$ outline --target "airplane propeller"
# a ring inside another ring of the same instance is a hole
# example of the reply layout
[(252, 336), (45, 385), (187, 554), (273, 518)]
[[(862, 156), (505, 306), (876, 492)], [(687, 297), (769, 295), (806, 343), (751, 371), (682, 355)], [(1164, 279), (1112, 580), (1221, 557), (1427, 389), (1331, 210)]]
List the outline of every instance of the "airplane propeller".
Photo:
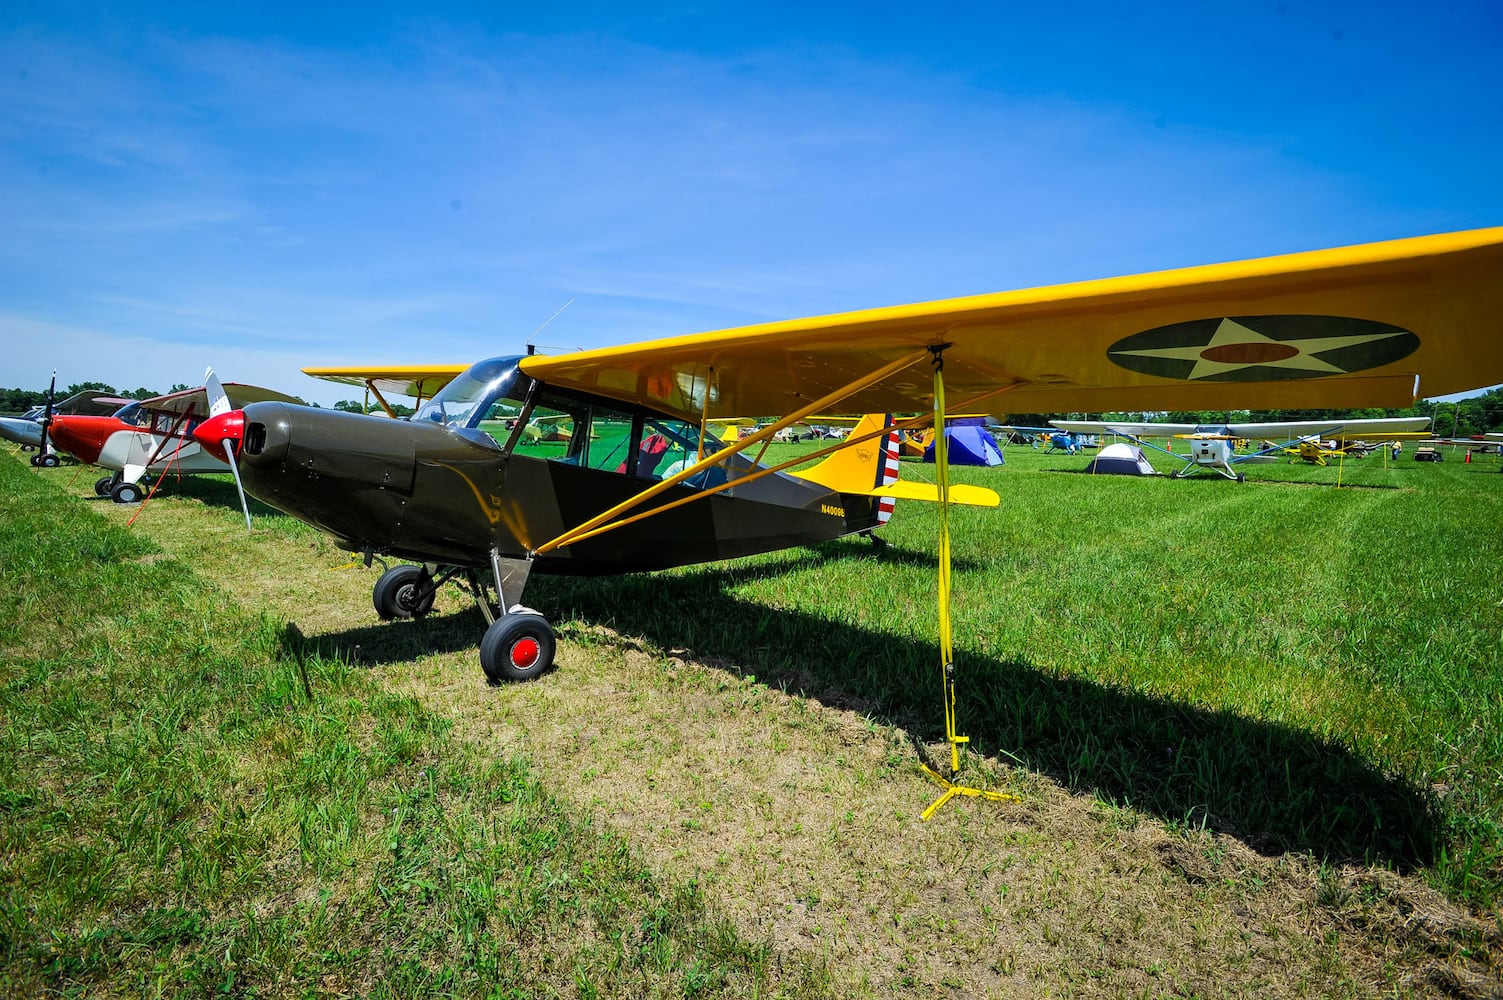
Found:
[(40, 422), (41, 428), (41, 438), (37, 455), (32, 458), (32, 464), (36, 466), (55, 466), (60, 463), (54, 451), (50, 451), (50, 431), (55, 411), (56, 372), (54, 369), (48, 394), (46, 407), (43, 418)]
[(235, 444), (241, 440), (242, 422), (234, 420), (233, 414), (237, 412), (213, 369), (208, 367), (205, 376), (205, 387), (209, 403), (209, 418), (193, 434), (201, 444), (213, 453), (226, 460), (231, 470), (245, 517), (247, 531), (252, 529), (247, 497), (242, 485), (235, 453)]

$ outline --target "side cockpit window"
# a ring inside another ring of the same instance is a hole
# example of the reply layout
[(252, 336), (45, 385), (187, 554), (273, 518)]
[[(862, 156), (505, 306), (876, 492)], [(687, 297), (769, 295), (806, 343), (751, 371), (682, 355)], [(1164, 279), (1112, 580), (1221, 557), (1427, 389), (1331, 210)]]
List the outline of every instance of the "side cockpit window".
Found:
[(584, 406), (573, 406), (564, 401), (545, 398), (537, 401), (528, 416), (528, 420), (516, 442), (516, 453), (571, 464), (581, 464), (588, 435), (588, 408)]
[[(657, 481), (681, 471), (698, 461), (701, 453), (708, 454), (723, 446), (711, 436), (701, 444), (698, 426), (682, 421), (624, 409), (543, 389), (505, 430), (505, 438), (515, 441), (514, 453), (597, 470), (648, 482)], [(726, 481), (724, 470), (713, 468), (684, 483), (693, 488)], [(524, 418), (526, 423), (513, 438), (515, 420)]]
[[(642, 446), (644, 454), (650, 447), (654, 452), (652, 479), (661, 479), (677, 474), (698, 462), (702, 454), (707, 456), (724, 446), (712, 436), (706, 436), (702, 443), (698, 426), (681, 421), (664, 418), (651, 418), (646, 421)], [(714, 466), (685, 481), (685, 485), (698, 488), (724, 483), (727, 471), (721, 466)]]
[(492, 401), (475, 426), (504, 448), (511, 437), (521, 416), (525, 404), (523, 400), (504, 397)]

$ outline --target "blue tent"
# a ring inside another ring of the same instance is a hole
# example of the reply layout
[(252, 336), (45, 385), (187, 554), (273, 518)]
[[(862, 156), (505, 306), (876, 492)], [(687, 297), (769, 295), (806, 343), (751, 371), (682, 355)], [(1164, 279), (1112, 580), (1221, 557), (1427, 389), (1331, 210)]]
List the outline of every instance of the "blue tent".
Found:
[[(983, 426), (969, 424), (957, 426), (945, 426), (949, 464), (956, 465), (996, 466), (1006, 463), (995, 439)], [(924, 462), (934, 463), (934, 446), (932, 440), (925, 451)]]

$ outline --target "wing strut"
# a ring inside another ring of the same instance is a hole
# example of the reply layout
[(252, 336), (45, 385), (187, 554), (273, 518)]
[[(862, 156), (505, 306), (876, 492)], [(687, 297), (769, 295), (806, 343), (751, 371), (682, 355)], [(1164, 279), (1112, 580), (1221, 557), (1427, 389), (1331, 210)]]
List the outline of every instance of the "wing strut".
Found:
[(926, 351), (920, 350), (886, 365), (877, 371), (798, 409), (781, 420), (739, 441), (728, 448), (702, 458), (681, 471), (660, 481), (625, 501), (593, 517), (535, 549), (533, 555), (542, 555), (576, 541), (588, 533), (682, 482), (748, 448), (771, 438), (778, 430), (869, 386), (919, 361)]
[(970, 738), (956, 734), (955, 695), (955, 673), (950, 607), (951, 603), (951, 556), (948, 512), (950, 504), (949, 492), (948, 450), (945, 429), (945, 401), (942, 372), (944, 346), (931, 348), (933, 353), (935, 410), (934, 419), (936, 476), (939, 490), (938, 597), (939, 634), (946, 736), (951, 748), (951, 775), (947, 778), (921, 761), (920, 767), (946, 790), (922, 812), (921, 818), (926, 821), (956, 794), (998, 801), (1020, 801), (1017, 796), (959, 785), (955, 780), (960, 769), (959, 746)]

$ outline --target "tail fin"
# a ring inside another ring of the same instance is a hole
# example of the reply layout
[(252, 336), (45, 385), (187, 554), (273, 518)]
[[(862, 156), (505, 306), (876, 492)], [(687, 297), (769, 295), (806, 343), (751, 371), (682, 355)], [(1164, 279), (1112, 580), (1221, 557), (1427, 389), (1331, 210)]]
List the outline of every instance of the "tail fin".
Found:
[[(811, 468), (791, 474), (841, 493), (869, 498), (870, 514), (861, 516), (856, 523), (851, 524), (851, 530), (869, 530), (887, 523), (895, 507), (895, 499), (890, 496), (877, 497), (872, 494), (877, 488), (898, 482), (900, 469), (898, 432), (893, 431), (884, 436), (842, 448)], [(893, 424), (890, 415), (867, 414), (857, 423), (849, 435), (853, 440)], [(849, 503), (846, 508), (854, 515), (859, 508)]]
[[(885, 524), (891, 515), (896, 499), (940, 502), (939, 488), (932, 484), (913, 481), (899, 481), (898, 432), (892, 431), (880, 438), (843, 448), (812, 468), (792, 474), (842, 494), (849, 532), (866, 532)], [(994, 491), (984, 487), (952, 483), (949, 487), (949, 503), (972, 506), (997, 507), (1001, 500)], [(893, 424), (890, 416), (868, 414), (857, 425), (849, 435), (854, 439)]]

